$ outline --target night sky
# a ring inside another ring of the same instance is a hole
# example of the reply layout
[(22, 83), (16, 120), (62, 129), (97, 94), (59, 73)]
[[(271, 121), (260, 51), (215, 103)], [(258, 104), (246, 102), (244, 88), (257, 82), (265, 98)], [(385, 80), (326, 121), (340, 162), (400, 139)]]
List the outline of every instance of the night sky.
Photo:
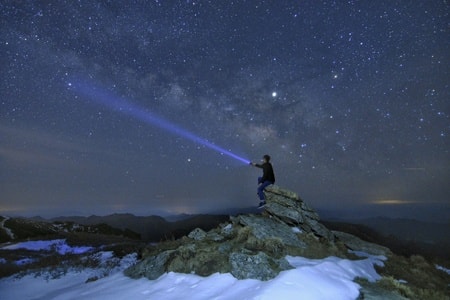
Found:
[(0, 211), (5, 214), (33, 215), (133, 213), (137, 215), (217, 212), (229, 208), (257, 206), (256, 185), (260, 170), (208, 146), (217, 146), (249, 161), (259, 162), (264, 154), (271, 154), (278, 185), (297, 192), (311, 206), (319, 210), (356, 216), (368, 213), (412, 217), (421, 212), (450, 219), (450, 71), (449, 4), (445, 1), (311, 1), (47, 1), (1, 1), (0, 6)]

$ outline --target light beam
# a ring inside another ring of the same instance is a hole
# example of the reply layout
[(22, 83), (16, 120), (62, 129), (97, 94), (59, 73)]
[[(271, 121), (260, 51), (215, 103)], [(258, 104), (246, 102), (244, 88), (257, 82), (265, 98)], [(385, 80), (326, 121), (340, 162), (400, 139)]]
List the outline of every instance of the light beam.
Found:
[(246, 164), (250, 164), (250, 161), (203, 138), (198, 136), (193, 133), (182, 128), (165, 119), (134, 104), (130, 103), (124, 99), (113, 94), (103, 89), (93, 86), (86, 82), (77, 80), (77, 81), (71, 83), (71, 88), (77, 92), (87, 97), (97, 103), (107, 107), (115, 111), (131, 116), (148, 124), (152, 125), (176, 135), (185, 138), (198, 144), (204, 145), (208, 148)]

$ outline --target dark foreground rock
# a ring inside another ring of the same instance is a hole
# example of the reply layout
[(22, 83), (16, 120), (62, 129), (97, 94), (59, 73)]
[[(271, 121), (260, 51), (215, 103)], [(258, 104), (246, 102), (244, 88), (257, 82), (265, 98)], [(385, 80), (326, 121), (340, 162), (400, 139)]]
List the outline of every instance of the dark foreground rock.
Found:
[(398, 292), (394, 291), (391, 291), (378, 286), (372, 283), (366, 282), (359, 282), (359, 283), (361, 287), (360, 291), (360, 295), (357, 300), (408, 300), (408, 298), (401, 296)]
[(390, 250), (383, 246), (365, 241), (351, 234), (337, 231), (333, 231), (333, 234), (347, 246), (350, 250), (361, 251), (365, 252), (372, 255), (380, 255), (387, 256), (392, 254)]

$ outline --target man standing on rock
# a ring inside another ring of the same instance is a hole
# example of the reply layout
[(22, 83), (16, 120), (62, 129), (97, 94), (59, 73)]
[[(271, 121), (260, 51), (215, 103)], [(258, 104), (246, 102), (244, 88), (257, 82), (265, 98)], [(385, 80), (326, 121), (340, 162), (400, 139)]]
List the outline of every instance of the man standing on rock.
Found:
[(259, 177), (258, 178), (258, 185), (257, 193), (259, 197), (260, 201), (258, 208), (261, 208), (265, 206), (266, 202), (265, 200), (264, 189), (268, 186), (275, 183), (275, 177), (274, 173), (273, 168), (270, 162), (271, 157), (267, 154), (263, 156), (263, 163), (261, 164), (250, 162), (250, 165), (263, 169), (263, 176)]

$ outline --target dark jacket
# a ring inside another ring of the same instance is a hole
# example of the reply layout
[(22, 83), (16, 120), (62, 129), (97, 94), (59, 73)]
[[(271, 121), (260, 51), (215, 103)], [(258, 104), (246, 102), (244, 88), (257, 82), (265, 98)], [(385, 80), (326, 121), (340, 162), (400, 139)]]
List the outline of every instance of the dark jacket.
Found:
[(269, 181), (273, 183), (275, 183), (275, 177), (273, 169), (271, 163), (267, 162), (266, 163), (260, 164), (255, 164), (256, 167), (264, 169), (263, 170), (263, 175), (261, 179), (261, 182)]

